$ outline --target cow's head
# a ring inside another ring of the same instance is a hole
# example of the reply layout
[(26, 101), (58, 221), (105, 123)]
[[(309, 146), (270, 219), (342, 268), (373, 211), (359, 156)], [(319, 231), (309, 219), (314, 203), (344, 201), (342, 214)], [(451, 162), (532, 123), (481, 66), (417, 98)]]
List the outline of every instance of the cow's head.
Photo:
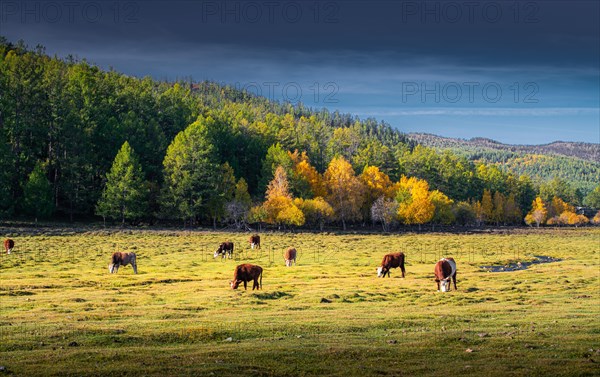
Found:
[(111, 262), (108, 266), (109, 273), (111, 273), (111, 275), (114, 271), (114, 264), (112, 263)]
[(440, 282), (440, 288), (441, 292), (448, 292), (450, 289), (450, 278), (446, 278), (448, 279), (442, 279)]
[(383, 275), (383, 267), (378, 267), (377, 270), (377, 275), (378, 277), (382, 277)]
[(217, 250), (215, 252), (213, 256), (215, 258), (219, 256), (223, 251), (224, 247), (222, 243)]
[(232, 289), (237, 289), (240, 283), (242, 283), (242, 281), (240, 280), (232, 280), (231, 282), (230, 280), (230, 285)]

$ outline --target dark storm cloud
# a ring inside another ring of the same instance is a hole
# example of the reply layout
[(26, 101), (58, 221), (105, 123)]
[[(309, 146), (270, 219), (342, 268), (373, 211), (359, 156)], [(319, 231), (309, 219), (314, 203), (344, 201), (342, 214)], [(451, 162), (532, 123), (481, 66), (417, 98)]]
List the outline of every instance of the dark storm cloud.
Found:
[[(58, 49), (66, 49), (71, 42), (95, 43), (96, 47), (113, 45), (138, 46), (149, 53), (176, 48), (200, 48), (205, 45), (235, 45), (242, 53), (248, 50), (337, 51), (360, 51), (364, 53), (394, 52), (411, 55), (447, 57), (482, 64), (488, 62), (516, 64), (536, 64), (550, 60), (555, 64), (591, 65), (598, 62), (598, 1), (488, 1), (484, 2), (466, 1), (279, 1), (17, 1), (3, 0), (1, 32), (13, 36), (52, 36)], [(348, 60), (345, 64), (361, 63)]]
[[(106, 68), (110, 66), (127, 74), (167, 79), (191, 77), (196, 80), (207, 79), (255, 89), (260, 94), (286, 100), (286, 83), (301, 88), (300, 100), (310, 106), (337, 109), (361, 115), (381, 118), (406, 131), (418, 130), (460, 136), (487, 136), (506, 141), (517, 141), (535, 134), (537, 142), (546, 142), (556, 138), (568, 139), (577, 133), (567, 131), (578, 127), (578, 140), (595, 140), (598, 134), (600, 2), (596, 1), (326, 1), (302, 0), (284, 1), (29, 1), (1, 0), (0, 5), (0, 33), (12, 41), (22, 39), (31, 45), (44, 44), (49, 54), (77, 55)], [(448, 87), (463, 90), (459, 101), (452, 101), (444, 90)], [(490, 100), (485, 86), (503, 90), (497, 100)], [(470, 102), (470, 87), (464, 83), (477, 83), (474, 100)], [(405, 88), (419, 89), (413, 96), (407, 95)], [(497, 127), (507, 122), (520, 125), (516, 127)], [(277, 92), (270, 93), (272, 82), (277, 82)], [(523, 101), (533, 93), (534, 102)], [(539, 133), (539, 127), (546, 127), (549, 132)], [(422, 95), (432, 87), (436, 93)]]

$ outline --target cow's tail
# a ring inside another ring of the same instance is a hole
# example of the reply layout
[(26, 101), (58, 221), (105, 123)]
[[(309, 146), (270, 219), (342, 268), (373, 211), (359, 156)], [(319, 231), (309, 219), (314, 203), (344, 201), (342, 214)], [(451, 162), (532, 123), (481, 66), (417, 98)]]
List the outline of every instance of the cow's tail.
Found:
[(262, 289), (262, 278), (263, 272), (261, 269), (260, 276), (260, 284), (259, 282), (260, 286), (259, 284), (261, 291)]

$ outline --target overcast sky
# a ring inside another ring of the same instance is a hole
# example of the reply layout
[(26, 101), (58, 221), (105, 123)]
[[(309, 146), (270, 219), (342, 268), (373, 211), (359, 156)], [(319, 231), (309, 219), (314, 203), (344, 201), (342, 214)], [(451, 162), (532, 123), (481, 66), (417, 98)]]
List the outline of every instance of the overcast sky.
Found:
[(126, 74), (172, 80), (179, 78), (206, 79), (238, 86), (277, 100), (301, 101), (308, 106), (340, 111), (380, 119), (405, 132), (426, 132), (460, 138), (487, 137), (508, 143), (537, 144), (558, 140), (600, 142), (600, 1), (445, 1), (361, 0), (323, 1), (307, 0), (285, 1), (113, 1), (53, 1), (1, 0), (0, 5), (0, 34), (14, 42), (22, 38), (29, 46), (44, 45), (49, 53), (63, 57), (72, 54), (106, 68), (112, 67)]

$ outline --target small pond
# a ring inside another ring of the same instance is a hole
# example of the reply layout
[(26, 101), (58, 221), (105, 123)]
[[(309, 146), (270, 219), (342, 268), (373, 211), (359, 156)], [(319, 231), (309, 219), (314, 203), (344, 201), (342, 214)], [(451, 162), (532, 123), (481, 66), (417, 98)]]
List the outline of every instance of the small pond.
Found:
[(536, 259), (532, 261), (511, 263), (504, 265), (481, 266), (479, 267), (488, 272), (509, 272), (513, 271), (524, 270), (528, 268), (529, 266), (538, 264), (558, 262), (562, 259), (545, 256), (534, 256)]

